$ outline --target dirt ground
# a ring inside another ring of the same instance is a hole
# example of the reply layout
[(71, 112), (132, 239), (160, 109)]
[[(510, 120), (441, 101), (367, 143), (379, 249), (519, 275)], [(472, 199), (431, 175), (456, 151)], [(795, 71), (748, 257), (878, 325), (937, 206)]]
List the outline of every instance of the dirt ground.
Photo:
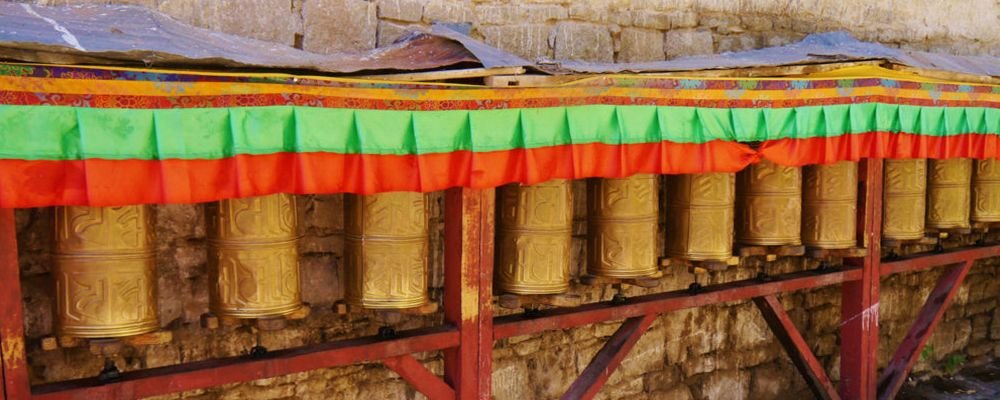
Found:
[(950, 377), (938, 376), (914, 380), (904, 385), (897, 399), (904, 400), (975, 400), (1000, 399), (1000, 360), (986, 365), (967, 368)]

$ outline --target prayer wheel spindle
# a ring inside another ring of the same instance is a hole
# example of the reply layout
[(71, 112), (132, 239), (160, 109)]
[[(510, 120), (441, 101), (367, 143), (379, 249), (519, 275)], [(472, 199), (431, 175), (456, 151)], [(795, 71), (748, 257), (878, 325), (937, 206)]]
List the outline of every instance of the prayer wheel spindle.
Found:
[(378, 310), (400, 310), (420, 307), (428, 303), (428, 263), (429, 255), (428, 212), (425, 194), (416, 192), (389, 192), (370, 195), (345, 195), (345, 223), (346, 251), (344, 280), (345, 300), (349, 305)]
[(745, 245), (775, 246), (782, 245), (800, 245), (802, 197), (801, 196), (802, 177), (800, 168), (781, 166), (767, 160), (763, 160), (749, 166), (737, 174), (737, 215), (736, 242)]
[(927, 164), (926, 159), (886, 159), (884, 165), (883, 227), (882, 238), (890, 240), (916, 240), (924, 237), (927, 181)]
[(153, 227), (153, 212), (150, 206), (135, 205), (116, 207), (89, 207), (75, 206), (55, 207), (55, 233), (54, 270), (56, 290), (56, 330), (60, 336), (89, 339), (106, 338), (119, 338), (149, 333), (159, 329), (157, 306), (157, 278), (155, 260), (155, 235)]
[(832, 164), (807, 166), (804, 171), (802, 235), (802, 243), (807, 246), (822, 249), (848, 249), (856, 246), (857, 172), (857, 162), (842, 161)]
[(265, 196), (223, 200), (206, 205), (206, 218), (208, 227), (210, 290), (211, 309), (217, 316), (240, 319), (260, 319), (280, 317), (294, 312), (302, 307), (301, 298), (298, 250), (297, 213), (294, 195), (274, 194)]
[(500, 292), (522, 295), (561, 294), (569, 289), (569, 277), (573, 214), (571, 184), (566, 180), (552, 180), (534, 185), (511, 184), (498, 189), (499, 208), (497, 218), (497, 245), (496, 286)]
[(735, 173), (705, 173), (704, 174), (668, 175), (665, 181), (666, 198), (665, 207), (667, 215), (666, 240), (666, 252), (669, 257), (693, 261), (727, 261), (732, 255), (734, 225)]
[(975, 170), (973, 178), (971, 220), (975, 222), (987, 223), (1000, 222), (1000, 161), (993, 159), (988, 160), (977, 160), (975, 163)]
[(658, 228), (658, 216), (657, 175), (641, 174), (619, 179), (591, 179), (588, 183), (589, 208), (588, 251), (590, 258), (587, 271), (594, 276), (613, 278), (637, 278), (650, 276), (657, 272), (656, 247)]
[(970, 202), (972, 170), (972, 160), (967, 158), (954, 158), (943, 160), (929, 160), (928, 177), (926, 227), (933, 229), (958, 229), (970, 227)]

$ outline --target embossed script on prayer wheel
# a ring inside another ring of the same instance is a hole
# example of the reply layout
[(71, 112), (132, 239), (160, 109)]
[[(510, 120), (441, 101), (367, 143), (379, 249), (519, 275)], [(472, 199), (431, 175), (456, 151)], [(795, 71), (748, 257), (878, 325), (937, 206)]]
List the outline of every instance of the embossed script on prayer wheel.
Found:
[(725, 260), (731, 257), (734, 228), (735, 174), (730, 173), (708, 173), (704, 174), (678, 175), (667, 176), (665, 181), (667, 222), (666, 233), (666, 251), (668, 256), (683, 259), (699, 261), (708, 260)]
[(856, 162), (842, 161), (832, 164), (807, 166), (804, 171), (803, 202), (802, 242), (807, 246), (825, 249), (837, 249), (850, 248), (856, 246), (857, 170)]
[(882, 238), (892, 240), (915, 240), (924, 237), (927, 175), (926, 159), (886, 159), (884, 166), (883, 227)]
[(737, 175), (737, 218), (736, 239), (738, 243), (750, 245), (800, 245), (801, 211), (801, 169), (796, 167), (788, 167), (775, 164), (767, 160), (763, 160), (749, 166)]
[(973, 197), (971, 213), (971, 220), (977, 222), (1000, 222), (1000, 161), (993, 159), (989, 160), (976, 160), (972, 192)]
[(500, 188), (498, 192), (499, 209), (497, 219), (497, 245), (496, 285), (500, 292), (519, 294), (553, 294), (565, 292), (569, 287), (569, 277), (572, 225), (572, 196), (570, 183), (566, 180), (552, 180), (547, 182), (531, 185), (508, 185)]
[(69, 206), (55, 208), (55, 251), (53, 255), (56, 290), (56, 324), (59, 335), (83, 338), (109, 338), (130, 336), (156, 331), (159, 327), (157, 308), (157, 283), (155, 259), (155, 238), (152, 226), (153, 214), (150, 206), (138, 206), (116, 207), (87, 207)]
[(371, 309), (404, 309), (418, 307), (427, 303), (429, 244), (426, 200), (424, 193), (410, 192), (391, 192), (364, 196), (345, 195), (346, 252), (344, 286), (346, 303)]
[(589, 227), (588, 246), (589, 263), (588, 270), (591, 275), (615, 278), (634, 278), (648, 276), (657, 272), (656, 253), (658, 214), (659, 209), (656, 176), (648, 173), (621, 179), (593, 179), (588, 182)]
[(970, 190), (972, 171), (972, 160), (967, 158), (955, 158), (944, 160), (930, 160), (928, 168), (928, 184), (926, 228), (939, 229), (968, 228), (970, 216)]
[(301, 298), (297, 241), (297, 214), (294, 196), (287, 194), (275, 194), (266, 196), (224, 200), (206, 205), (206, 217), (208, 228), (210, 288), (211, 310), (219, 316), (248, 319), (274, 317), (291, 313), (301, 307)]

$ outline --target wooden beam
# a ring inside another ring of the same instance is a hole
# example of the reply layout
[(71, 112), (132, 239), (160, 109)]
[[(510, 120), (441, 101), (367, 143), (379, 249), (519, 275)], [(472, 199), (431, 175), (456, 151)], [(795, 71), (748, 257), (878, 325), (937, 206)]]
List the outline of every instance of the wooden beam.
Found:
[(922, 350), (954, 298), (972, 265), (972, 261), (967, 261), (952, 267), (941, 277), (920, 311), (916, 320), (899, 346), (878, 382), (878, 400), (889, 400), (895, 398), (913, 366), (918, 359)]
[(13, 209), (0, 209), (0, 282), (6, 283), (0, 293), (0, 308), (3, 312), (0, 321), (0, 363), (2, 367), (3, 388), (2, 392), (7, 400), (29, 399), (30, 395), (26, 350), (24, 336), (23, 304), (17, 246), (15, 218)]
[(642, 316), (633, 317), (625, 320), (619, 328), (593, 358), (581, 374), (571, 385), (567, 391), (561, 398), (565, 400), (575, 400), (579, 399), (588, 400), (594, 398), (609, 378), (620, 365), (623, 360), (639, 339), (649, 328), (656, 318), (657, 314), (647, 314)]
[(273, 351), (258, 358), (234, 357), (196, 362), (124, 373), (121, 379), (104, 384), (95, 378), (82, 379), (42, 385), (32, 388), (34, 399), (91, 399), (114, 400), (136, 399), (171, 393), (207, 388), (232, 383), (243, 382), (285, 375), (317, 369), (348, 365), (360, 362), (381, 360), (419, 352), (442, 350), (458, 345), (459, 332), (451, 325), (398, 332), (395, 338), (387, 340), (374, 336), (326, 343), (298, 348)]
[(845, 263), (861, 269), (861, 276), (859, 280), (844, 283), (842, 287), (841, 336), (841, 377), (839, 391), (840, 397), (846, 399), (871, 400), (875, 399), (875, 384), (877, 369), (878, 327), (880, 278), (879, 265), (882, 216), (882, 192), (883, 180), (882, 159), (866, 159), (861, 162), (859, 174), (858, 235), (858, 247), (866, 247), (870, 251), (862, 258), (845, 259)]
[(494, 211), (495, 194), (493, 189), (482, 190), (459, 188), (446, 190), (445, 199), (445, 268), (444, 313), (445, 321), (458, 327), (460, 334), (459, 348), (444, 351), (445, 367), (445, 379), (456, 390), (456, 398), (463, 400), (489, 400), (491, 391), (493, 332), (493, 308), (492, 290)]
[(754, 279), (733, 282), (705, 287), (700, 291), (693, 293), (687, 290), (672, 291), (632, 297), (623, 305), (606, 302), (585, 304), (577, 307), (552, 309), (540, 311), (541, 315), (527, 318), (520, 314), (498, 317), (494, 323), (494, 338), (498, 340), (506, 337), (532, 334), (549, 330), (562, 329), (604, 321), (623, 319), (650, 314), (660, 314), (677, 310), (733, 301), (746, 300), (767, 295), (797, 290), (826, 286), (860, 279), (861, 271), (858, 267), (823, 273), (804, 271), (772, 276), (770, 281), (764, 282)]
[(435, 81), (487, 77), (497, 75), (517, 75), (526, 73), (524, 67), (501, 67), (497, 68), (479, 68), (417, 72), (392, 74), (357, 76), (351, 78), (376, 80), (397, 81)]
[(806, 382), (816, 399), (831, 400), (840, 399), (835, 387), (828, 377), (822, 365), (815, 356), (810, 348), (775, 295), (768, 295), (752, 299), (768, 324), (772, 332), (784, 348), (787, 354)]
[(418, 391), (423, 394), (430, 400), (451, 400), (455, 399), (455, 391), (440, 378), (432, 373), (422, 364), (411, 355), (408, 354), (382, 360), (384, 364), (399, 375)]

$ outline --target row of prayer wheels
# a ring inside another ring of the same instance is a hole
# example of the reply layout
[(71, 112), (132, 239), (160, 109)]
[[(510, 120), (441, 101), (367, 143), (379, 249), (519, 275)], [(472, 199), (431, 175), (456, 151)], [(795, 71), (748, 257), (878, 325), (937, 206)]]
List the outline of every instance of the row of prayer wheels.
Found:
[[(56, 286), (56, 323), (59, 336), (90, 339), (127, 337), (159, 330), (153, 213), (151, 206), (136, 205), (119, 207), (57, 207), (55, 217), (54, 271)], [(211, 310), (218, 316), (239, 319), (275, 318), (290, 314), (302, 307), (299, 270), (297, 215), (294, 197), (285, 193), (267, 196), (219, 201), (206, 205)], [(350, 304), (372, 309), (405, 309), (427, 304), (427, 263), (428, 257), (427, 212), (423, 194), (399, 192), (365, 196), (348, 195), (345, 201), (346, 215), (345, 300)]]
[[(661, 200), (658, 175), (642, 174), (620, 179), (591, 179), (588, 183), (588, 274), (621, 279), (649, 277), (657, 272), (660, 208), (665, 211), (666, 256), (692, 261), (725, 260), (731, 256), (734, 243), (755, 246), (804, 245), (827, 250), (856, 246), (857, 163), (848, 162), (795, 168), (763, 161), (736, 173), (714, 173), (665, 176), (665, 196)], [(55, 265), (58, 335), (82, 338), (110, 338), (136, 335), (158, 330), (153, 212), (150, 206), (96, 207), (66, 206), (55, 210)], [(293, 195), (279, 194), (260, 197), (224, 200), (207, 205), (211, 310), (218, 316), (240, 319), (272, 318), (290, 314), (302, 307), (298, 259), (297, 212)], [(420, 193), (398, 192), (364, 196), (348, 195), (345, 199), (345, 302), (368, 309), (406, 309), (420, 307), (429, 301), (427, 290), (429, 252), (426, 198)], [(501, 292), (526, 295), (563, 293), (569, 289), (573, 211), (570, 181), (554, 180), (533, 185), (507, 185), (498, 190), (496, 287)], [(997, 161), (931, 160), (886, 160), (883, 237), (890, 239), (920, 239), (926, 229), (967, 227), (972, 222), (1000, 222), (1000, 166)]]

